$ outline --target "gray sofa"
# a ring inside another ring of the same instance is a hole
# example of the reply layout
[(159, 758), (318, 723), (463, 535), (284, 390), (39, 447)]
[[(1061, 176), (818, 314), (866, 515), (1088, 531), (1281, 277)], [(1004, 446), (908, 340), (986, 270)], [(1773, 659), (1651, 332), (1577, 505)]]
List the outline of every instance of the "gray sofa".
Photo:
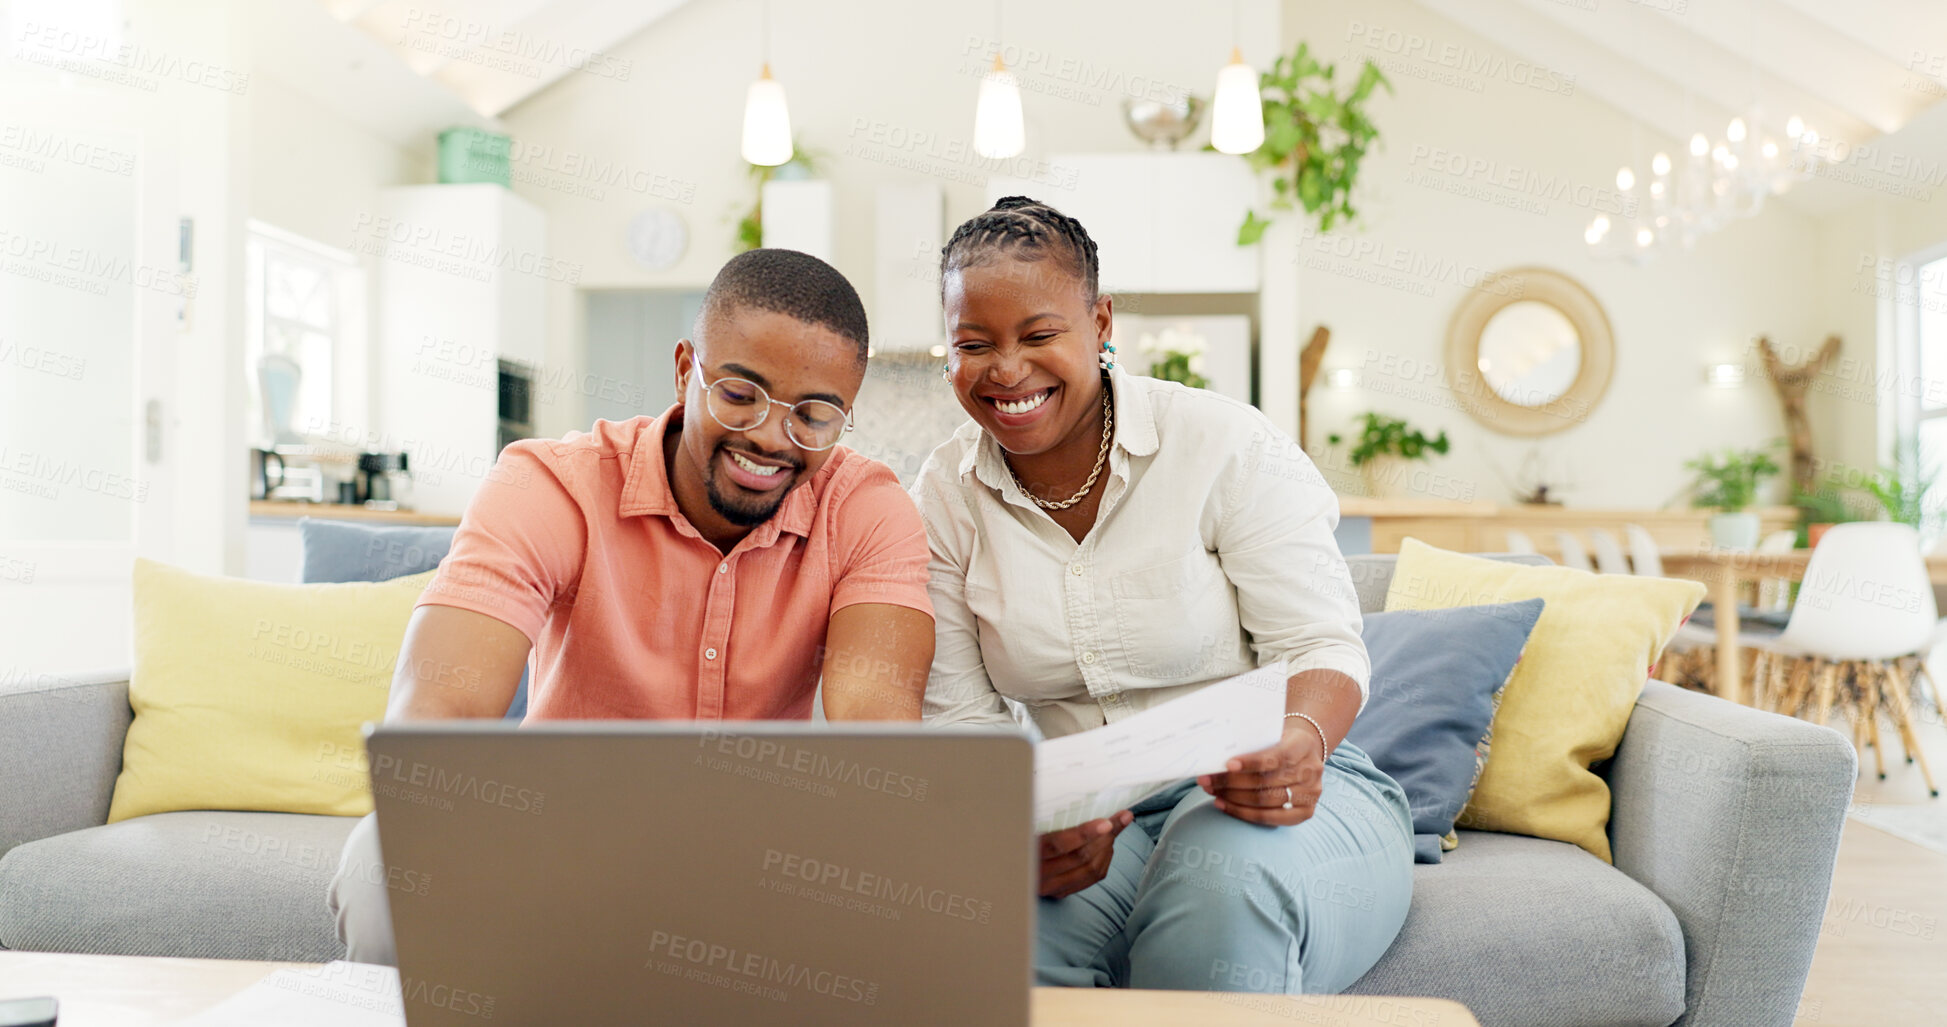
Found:
[[(1620, 749), (1602, 770), (1613, 789), (1614, 868), (1567, 844), (1504, 834), (1461, 832), (1462, 845), (1437, 865), (1415, 866), (1415, 900), (1401, 935), (1383, 960), (1351, 989), (1355, 993), (1446, 996), (1467, 1004), (1484, 1025), (1790, 1024), (1812, 958), (1855, 772), (1855, 753), (1837, 732), (1650, 681), (1640, 698)], [(0, 947), (60, 951), (320, 961), (343, 955), (323, 898), (351, 819), (268, 813), (178, 812), (103, 826), (130, 718), (125, 673), (0, 687)], [(1392, 557), (1351, 558), (1364, 609), (1381, 609)]]

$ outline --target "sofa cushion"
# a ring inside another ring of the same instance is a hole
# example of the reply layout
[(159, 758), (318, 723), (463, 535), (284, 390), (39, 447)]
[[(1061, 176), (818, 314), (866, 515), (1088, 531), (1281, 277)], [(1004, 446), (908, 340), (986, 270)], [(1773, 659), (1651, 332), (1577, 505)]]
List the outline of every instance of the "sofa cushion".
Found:
[(455, 527), (372, 524), (303, 517), (298, 522), (302, 548), (302, 582), (381, 581), (434, 569), (451, 548)]
[(1374, 763), (1405, 790), (1412, 811), (1416, 862), (1440, 863), (1443, 839), (1450, 841), (1455, 819), (1467, 804), (1491, 746), (1490, 726), (1500, 692), (1508, 680), (1543, 609), (1544, 600), (1532, 599), (1516, 603), (1365, 615), (1361, 633), (1371, 659), (1370, 698), (1346, 737), (1366, 752)]
[(384, 718), (393, 671), (414, 603), (433, 577), (433, 571), (380, 583), (278, 584), (202, 575), (137, 557), (134, 567), (134, 663), (128, 694), (134, 711), (108, 816), (110, 823), (155, 812), (207, 809), (358, 815), (371, 811), (370, 783), (363, 772), (362, 724)]
[(1684, 1013), (1686, 957), (1683, 938), (1675, 913), (1644, 886), (1572, 844), (1506, 834), (1462, 830), (1460, 847), (1438, 864), (1415, 866), (1413, 904), (1400, 934), (1383, 958), (1347, 991), (1358, 994), (1432, 996), (1460, 1001), (1488, 1027), (1573, 1024), (1587, 1027), (1665, 1027)]
[(1566, 567), (1525, 567), (1449, 552), (1406, 538), (1387, 594), (1387, 610), (1444, 608), (1542, 598), (1547, 603), (1493, 718), (1494, 747), (1459, 825), (1470, 829), (1503, 831), (1572, 842), (1607, 861), (1612, 856), (1605, 826), (1611, 809), (1608, 786), (1590, 767), (1613, 756), (1639, 695), (1665, 645), (1707, 590), (1701, 583), (1662, 578), (1598, 574)]
[(325, 897), (345, 840), (358, 818), (274, 813), (191, 811), (154, 814), (21, 844), (0, 858), (0, 948), (67, 952), (213, 958), (326, 961), (344, 956)]
[[(455, 527), (377, 524), (304, 517), (298, 521), (303, 557), (301, 580), (306, 583), (367, 581), (374, 582), (435, 569), (451, 548)], [(504, 719), (522, 721), (527, 707), (530, 671), (526, 667)]]
[[(1386, 610), (1386, 598), (1398, 558), (1397, 554), (1358, 554), (1345, 557), (1358, 602), (1362, 613), (1375, 613)], [(1552, 562), (1547, 557), (1537, 554), (1478, 554), (1485, 558), (1523, 566), (1551, 566)]]

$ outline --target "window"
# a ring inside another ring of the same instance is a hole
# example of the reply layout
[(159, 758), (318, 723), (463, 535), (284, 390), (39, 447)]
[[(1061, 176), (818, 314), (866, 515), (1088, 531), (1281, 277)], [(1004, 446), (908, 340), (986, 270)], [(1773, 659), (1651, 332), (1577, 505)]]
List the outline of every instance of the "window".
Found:
[[(1919, 379), (1921, 383), (1947, 382), (1947, 308), (1947, 289), (1943, 289), (1942, 276), (1947, 276), (1947, 258), (1919, 265), (1910, 296), (1899, 296), (1912, 310), (1917, 330)], [(1902, 437), (1910, 436), (1916, 428), (1924, 435), (1947, 429), (1947, 392), (1937, 388), (1900, 389), (1912, 409)]]
[[(1947, 468), (1947, 257), (1921, 262), (1895, 264), (1891, 282), (1885, 283), (1881, 299), (1892, 298), (1899, 336), (1911, 341), (1892, 375), (1883, 375), (1874, 383), (1879, 396), (1891, 390), (1895, 412), (1890, 456), (1910, 489)], [(1920, 527), (1924, 542), (1930, 545), (1947, 522), (1947, 480), (1926, 493)]]
[(260, 222), (251, 221), (246, 235), (246, 379), (250, 384), (252, 433), (258, 446), (301, 443), (306, 435), (329, 434), (338, 423), (346, 400), (348, 351), (363, 336), (355, 322), (362, 307), (362, 277), (355, 257)]

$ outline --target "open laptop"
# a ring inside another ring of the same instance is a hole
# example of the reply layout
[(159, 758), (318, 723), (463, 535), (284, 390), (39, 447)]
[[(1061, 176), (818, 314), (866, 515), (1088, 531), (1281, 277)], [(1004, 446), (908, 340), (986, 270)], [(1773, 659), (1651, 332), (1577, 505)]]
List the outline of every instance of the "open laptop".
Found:
[(368, 749), (408, 1024), (412, 1027), (490, 1023), (609, 1024), (1027, 1024), (1029, 1015), (1035, 870), (1032, 828), (1032, 747), (1024, 736), (988, 730), (924, 730), (912, 725), (819, 725), (787, 723), (543, 722), (526, 726), (468, 720), (369, 728)]

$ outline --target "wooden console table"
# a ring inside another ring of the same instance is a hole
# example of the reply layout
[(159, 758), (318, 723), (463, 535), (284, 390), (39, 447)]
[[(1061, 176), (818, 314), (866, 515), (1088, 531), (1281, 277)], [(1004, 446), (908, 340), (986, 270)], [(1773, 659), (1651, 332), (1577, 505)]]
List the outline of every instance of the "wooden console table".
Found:
[[(1627, 549), (1624, 525), (1635, 524), (1647, 530), (1661, 550), (1700, 550), (1709, 544), (1708, 520), (1713, 511), (1687, 508), (1633, 509), (1444, 501), (1429, 499), (1383, 499), (1342, 495), (1340, 543), (1345, 552), (1396, 553), (1403, 538), (1412, 537), (1441, 548), (1464, 553), (1506, 553), (1508, 530), (1519, 530), (1531, 539), (1540, 553), (1560, 562), (1555, 533), (1566, 530), (1583, 539), (1586, 548), (1589, 529), (1606, 529)], [(1763, 533), (1795, 528), (1799, 512), (1793, 507), (1758, 508)], [(1362, 537), (1369, 549), (1357, 545)]]

